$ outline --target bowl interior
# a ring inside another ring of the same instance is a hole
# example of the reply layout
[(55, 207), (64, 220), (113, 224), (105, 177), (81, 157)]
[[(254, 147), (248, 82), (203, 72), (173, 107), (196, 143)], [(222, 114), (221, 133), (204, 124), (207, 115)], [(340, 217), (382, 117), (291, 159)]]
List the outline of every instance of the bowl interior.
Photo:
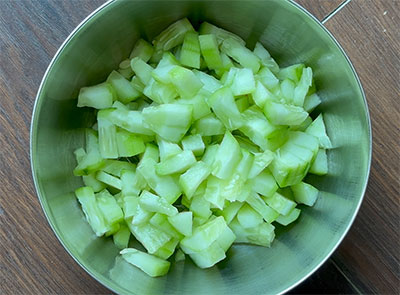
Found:
[[(359, 82), (345, 55), (326, 30), (313, 18), (291, 2), (278, 0), (264, 1), (116, 1), (107, 4), (74, 32), (53, 61), (40, 89), (32, 123), (31, 146), (33, 173), (41, 203), (52, 227), (59, 239), (72, 256), (93, 276), (109, 288), (119, 293), (148, 294), (162, 293), (169, 294), (183, 293), (198, 294), (239, 294), (280, 293), (290, 288), (310, 274), (330, 255), (349, 228), (361, 202), (368, 176), (370, 157), (370, 132), (368, 112)], [(313, 68), (318, 92), (323, 101), (317, 111), (324, 112), (328, 133), (335, 147), (328, 153), (329, 175), (323, 177), (309, 176), (307, 180), (321, 191), (316, 205), (311, 208), (304, 208), (298, 221), (286, 228), (277, 227), (277, 237), (271, 248), (240, 245), (234, 245), (228, 253), (229, 258), (210, 269), (202, 270), (194, 266), (189, 259), (172, 265), (169, 275), (159, 278), (151, 278), (120, 259), (111, 239), (96, 238), (86, 222), (73, 193), (83, 182), (72, 174), (75, 163), (73, 150), (83, 145), (83, 127), (90, 126), (94, 119), (91, 110), (76, 108), (76, 98), (80, 87), (102, 82), (110, 71), (118, 67), (119, 62), (128, 56), (135, 41), (141, 36), (150, 40), (169, 24), (186, 15), (195, 26), (205, 20), (236, 33), (245, 39), (251, 48), (259, 39), (282, 66), (303, 62)]]

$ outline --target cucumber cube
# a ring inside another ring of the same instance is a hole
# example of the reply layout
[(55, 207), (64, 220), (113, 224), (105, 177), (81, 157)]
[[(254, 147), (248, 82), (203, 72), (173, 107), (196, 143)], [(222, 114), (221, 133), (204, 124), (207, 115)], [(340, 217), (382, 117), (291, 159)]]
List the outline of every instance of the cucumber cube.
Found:
[(100, 84), (88, 87), (82, 87), (79, 93), (77, 107), (92, 107), (98, 109), (103, 109), (111, 107), (114, 99), (114, 91), (112, 87), (109, 83), (105, 82)]
[(318, 175), (326, 175), (328, 172), (328, 162), (327, 157), (326, 150), (322, 149), (319, 149), (319, 150), (316, 157), (313, 162), (309, 170), (310, 173)]
[(148, 254), (132, 248), (126, 248), (120, 252), (124, 260), (133, 265), (139, 268), (147, 274), (152, 277), (156, 277), (165, 275), (168, 271), (171, 263), (167, 261), (150, 254)]
[(150, 212), (156, 212), (164, 214), (169, 216), (173, 216), (177, 214), (178, 212), (176, 208), (172, 205), (168, 203), (168, 201), (163, 198), (153, 194), (145, 190), (143, 190), (140, 196), (139, 201), (141, 207), (146, 210)]
[(192, 118), (192, 113), (193, 107), (189, 105), (175, 104), (164, 104), (158, 106), (148, 107), (143, 110), (143, 119), (146, 126), (153, 131), (166, 140), (173, 142), (177, 142), (180, 141), (187, 131), (189, 129)]
[(156, 164), (156, 170), (157, 174), (162, 175), (167, 175), (171, 174), (182, 173), (184, 172), (196, 163), (196, 159), (192, 151), (190, 150), (185, 150), (181, 152), (168, 158), (161, 162)]
[(237, 165), (240, 161), (242, 157), (241, 149), (238, 143), (235, 139), (230, 132), (226, 132), (222, 141), (218, 148), (216, 154), (215, 159), (212, 165), (212, 174), (217, 177), (223, 179), (228, 179), (232, 174)]
[(182, 212), (177, 214), (173, 216), (168, 217), (169, 222), (177, 231), (185, 236), (190, 236), (192, 235), (192, 231), (193, 213), (191, 212), (185, 211), (187, 212)]
[(98, 238), (108, 231), (108, 228), (105, 221), (101, 211), (96, 201), (95, 195), (91, 187), (81, 187), (76, 190), (75, 193), (78, 200), (82, 207), (82, 209), (89, 224)]
[(313, 206), (315, 203), (318, 196), (318, 189), (311, 185), (303, 182), (301, 182), (297, 184), (292, 186), (291, 188), (293, 192), (295, 201), (298, 203), (304, 204), (308, 206)]
[(299, 215), (300, 217), (301, 210), (297, 208), (295, 208), (286, 215), (281, 215), (275, 220), (280, 224), (286, 226), (291, 223), (298, 219)]

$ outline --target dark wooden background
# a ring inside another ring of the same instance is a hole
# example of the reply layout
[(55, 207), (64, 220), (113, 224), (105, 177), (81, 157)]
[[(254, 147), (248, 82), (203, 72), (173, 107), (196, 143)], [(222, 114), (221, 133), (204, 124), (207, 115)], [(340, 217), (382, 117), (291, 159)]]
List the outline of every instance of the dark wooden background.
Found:
[[(62, 247), (48, 225), (37, 199), (31, 175), (29, 153), (29, 133), (31, 114), (37, 89), (48, 64), (62, 42), (81, 21), (104, 1), (98, 0), (0, 0), (0, 294), (105, 294), (110, 292), (81, 269)], [(325, 24), (342, 45), (352, 61), (360, 77), (368, 99), (373, 131), (373, 156), (370, 180), (363, 204), (356, 220), (349, 233), (332, 257), (319, 271), (292, 292), (297, 293), (351, 294), (355, 293), (400, 294), (400, 253), (399, 234), (400, 224), (399, 211), (400, 123), (400, 0), (352, 0), (341, 7), (343, 0), (297, 0), (320, 20), (337, 11)]]

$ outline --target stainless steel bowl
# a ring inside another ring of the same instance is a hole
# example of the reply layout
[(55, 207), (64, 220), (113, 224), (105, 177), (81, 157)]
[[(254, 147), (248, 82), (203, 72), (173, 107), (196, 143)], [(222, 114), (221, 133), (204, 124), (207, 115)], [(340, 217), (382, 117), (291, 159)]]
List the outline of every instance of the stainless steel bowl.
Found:
[[(342, 49), (321, 23), (293, 2), (278, 0), (258, 1), (115, 1), (107, 3), (97, 10), (78, 26), (62, 46), (52, 61), (44, 77), (38, 93), (32, 121), (31, 134), (31, 147), (32, 169), (38, 195), (50, 225), (65, 248), (84, 269), (100, 282), (117, 293), (146, 294), (272, 294), (285, 292), (297, 285), (317, 269), (332, 253), (346, 234), (354, 219), (361, 203), (367, 182), (371, 156), (371, 133), (367, 105), (359, 80), (351, 64)], [(328, 153), (329, 163), (329, 175), (322, 177), (309, 177), (308, 181), (318, 187), (321, 192), (314, 208), (305, 208), (298, 222), (286, 228), (278, 228), (277, 237), (271, 248), (236, 245), (227, 253), (229, 258), (210, 269), (202, 270), (194, 266), (189, 260), (173, 265), (169, 274), (160, 278), (151, 278), (116, 256), (118, 252), (110, 239), (96, 238), (86, 222), (72, 191), (82, 184), (79, 178), (73, 176), (72, 172), (75, 162), (72, 151), (83, 144), (82, 127), (89, 126), (94, 119), (91, 111), (76, 108), (76, 98), (80, 87), (100, 82), (128, 55), (135, 41), (141, 36), (150, 40), (169, 24), (186, 15), (195, 25), (205, 20), (239, 34), (252, 46), (258, 39), (266, 46), (281, 65), (304, 62), (313, 68), (319, 95), (324, 100), (319, 110), (324, 112), (328, 132), (335, 147)]]

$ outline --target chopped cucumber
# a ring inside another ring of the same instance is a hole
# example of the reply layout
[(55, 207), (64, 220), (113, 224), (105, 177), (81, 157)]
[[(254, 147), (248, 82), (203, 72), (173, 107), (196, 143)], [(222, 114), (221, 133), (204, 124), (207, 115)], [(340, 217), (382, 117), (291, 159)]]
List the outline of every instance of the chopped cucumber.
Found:
[(201, 52), (207, 66), (210, 70), (214, 70), (219, 69), (223, 67), (223, 61), (222, 61), (218, 46), (217, 40), (215, 35), (211, 34), (206, 34), (204, 35), (200, 35), (199, 37)]
[(197, 32), (193, 31), (188, 31), (185, 35), (180, 55), (180, 60), (182, 64), (182, 65), (193, 68), (199, 69), (200, 67), (200, 52), (199, 37)]
[[(309, 113), (321, 103), (313, 77), (312, 69), (302, 64), (295, 64), (281, 69), (261, 43), (257, 42), (253, 51), (248, 49), (244, 40), (232, 33), (204, 21), (197, 33), (187, 18), (174, 22), (150, 43), (140, 38), (136, 43), (129, 57), (119, 63), (118, 71), (112, 71), (105, 82), (80, 89), (77, 107), (91, 107), (98, 118), (91, 128), (84, 129), (85, 145), (74, 151), (77, 164), (73, 175), (81, 176), (85, 186), (75, 191), (87, 221), (97, 236), (113, 236), (114, 243), (124, 259), (153, 277), (167, 274), (170, 265), (169, 258), (175, 254), (175, 261), (181, 261), (187, 254), (199, 268), (209, 268), (227, 257), (226, 253), (233, 243), (246, 243), (269, 247), (275, 238), (273, 222), (286, 226), (299, 218), (301, 212), (296, 204), (315, 205), (319, 190), (303, 181), (308, 172), (321, 175), (329, 173), (326, 150), (332, 147), (321, 113), (313, 122)], [(129, 247), (130, 234), (143, 246), (147, 253)]]
[(97, 109), (103, 109), (111, 107), (115, 97), (114, 91), (112, 87), (109, 83), (105, 82), (94, 86), (86, 87), (81, 88), (79, 93), (77, 107), (91, 107)]
[(318, 153), (309, 170), (310, 173), (318, 175), (326, 175), (328, 172), (328, 162), (327, 157), (326, 150), (322, 149), (319, 149)]
[(304, 204), (308, 206), (313, 206), (318, 196), (318, 189), (317, 189), (311, 185), (303, 182), (301, 182), (297, 184), (292, 186), (291, 188), (293, 192), (295, 201), (298, 203)]
[(150, 254), (131, 248), (126, 248), (120, 252), (123, 258), (129, 263), (139, 268), (147, 274), (152, 277), (156, 277), (165, 275), (168, 271), (171, 263), (167, 261)]
[(136, 57), (138, 57), (144, 61), (144, 62), (148, 62), (153, 54), (154, 53), (154, 49), (152, 45), (146, 41), (142, 39), (139, 39), (135, 44), (133, 49), (130, 54), (129, 58), (132, 59)]

